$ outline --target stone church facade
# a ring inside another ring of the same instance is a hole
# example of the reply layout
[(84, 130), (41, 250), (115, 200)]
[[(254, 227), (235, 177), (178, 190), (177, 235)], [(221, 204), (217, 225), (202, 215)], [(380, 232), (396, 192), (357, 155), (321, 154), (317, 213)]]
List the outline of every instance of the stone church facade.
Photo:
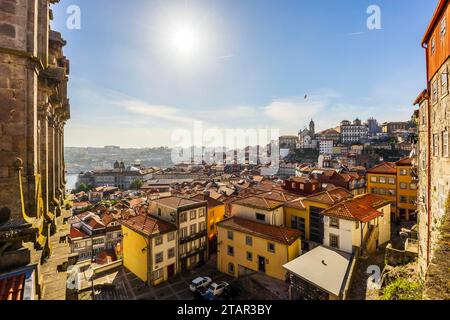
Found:
[(60, 0), (1, 0), (0, 5), (0, 204), (0, 275), (9, 272), (31, 266), (36, 274), (36, 296), (40, 298), (42, 283), (41, 267), (51, 258), (53, 249), (51, 238), (62, 227), (61, 216), (65, 198), (64, 133), (64, 127), (70, 116), (70, 108), (67, 93), (69, 62), (63, 54), (63, 48), (66, 44), (60, 33), (50, 30), (50, 23), (52, 16), (51, 6)]

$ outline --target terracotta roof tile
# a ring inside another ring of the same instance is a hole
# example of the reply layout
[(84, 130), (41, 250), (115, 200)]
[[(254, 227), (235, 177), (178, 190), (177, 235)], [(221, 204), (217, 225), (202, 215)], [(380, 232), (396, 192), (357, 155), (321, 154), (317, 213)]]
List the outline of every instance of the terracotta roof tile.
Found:
[(266, 210), (274, 210), (283, 205), (283, 201), (273, 200), (268, 198), (257, 196), (251, 196), (232, 202), (235, 204), (255, 208)]
[(390, 162), (384, 162), (368, 170), (367, 171), (368, 174), (395, 174), (397, 173), (395, 164)]
[(137, 232), (145, 234), (147, 237), (155, 233), (158, 234), (164, 234), (173, 231), (177, 230), (176, 226), (160, 219), (158, 219), (147, 214), (140, 214), (123, 221), (123, 225)]
[(284, 244), (290, 245), (300, 238), (301, 234), (299, 230), (290, 229), (288, 228), (275, 226), (250, 220), (240, 218), (236, 217), (232, 217), (219, 223), (218, 226), (225, 228), (234, 230), (249, 234), (273, 241)]
[(305, 200), (309, 200), (317, 202), (326, 204), (333, 205), (348, 199), (352, 198), (353, 196), (349, 191), (343, 188), (334, 188), (336, 189), (329, 190), (312, 195), (307, 197)]
[(181, 207), (199, 204), (199, 201), (192, 200), (180, 197), (177, 197), (173, 196), (171, 197), (163, 198), (155, 200), (153, 200), (153, 202), (176, 209)]
[(413, 159), (408, 157), (409, 158), (405, 158), (400, 160), (395, 163), (398, 166), (412, 166), (412, 163)]
[(72, 226), (70, 232), (69, 236), (71, 239), (84, 238), (89, 236), (81, 230), (77, 228)]
[(322, 214), (326, 216), (330, 216), (348, 220), (352, 220), (356, 221), (367, 222), (372, 220), (382, 215), (382, 213), (376, 210), (387, 205), (391, 202), (379, 196), (370, 194), (367, 194), (341, 203), (334, 206), (323, 211)]

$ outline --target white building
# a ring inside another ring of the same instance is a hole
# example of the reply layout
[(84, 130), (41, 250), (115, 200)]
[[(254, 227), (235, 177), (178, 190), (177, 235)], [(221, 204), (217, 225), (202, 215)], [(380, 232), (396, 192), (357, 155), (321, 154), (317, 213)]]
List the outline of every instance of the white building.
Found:
[(355, 247), (361, 248), (365, 251), (372, 252), (379, 246), (390, 241), (391, 227), (390, 202), (381, 197), (376, 195), (368, 194), (340, 203), (320, 213), (324, 216), (324, 245), (335, 249), (349, 253), (353, 253)]
[(334, 141), (332, 140), (321, 140), (319, 150), (320, 150), (320, 154), (328, 155), (332, 155), (333, 153)]
[(346, 120), (342, 121), (341, 126), (341, 139), (342, 143), (346, 144), (353, 143), (358, 143), (364, 140), (368, 139), (369, 129), (365, 124), (364, 126), (358, 118), (352, 122)]

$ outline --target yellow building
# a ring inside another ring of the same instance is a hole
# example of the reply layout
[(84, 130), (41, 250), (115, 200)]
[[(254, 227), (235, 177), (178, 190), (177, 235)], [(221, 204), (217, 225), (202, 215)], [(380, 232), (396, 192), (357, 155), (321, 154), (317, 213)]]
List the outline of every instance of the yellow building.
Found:
[(416, 214), (417, 184), (413, 182), (411, 174), (412, 166), (411, 159), (407, 158), (394, 163), (386, 162), (378, 165), (367, 171), (367, 184), (368, 193), (379, 195), (392, 202), (391, 211), (394, 220), (416, 220)]
[(321, 212), (345, 200), (351, 199), (353, 196), (351, 192), (343, 188), (336, 188), (331, 190), (321, 192), (304, 198), (289, 202), (284, 205), (285, 219), (285, 225), (290, 228), (300, 230), (302, 239), (303, 249), (305, 250), (309, 250), (308, 241), (321, 244), (323, 241), (323, 224), (321, 218)]
[(411, 220), (416, 221), (417, 219), (416, 213), (417, 207), (416, 200), (417, 202), (417, 183), (412, 179), (411, 171), (413, 167), (411, 158), (407, 158), (396, 162), (397, 174), (397, 217), (401, 220)]
[(218, 238), (217, 267), (219, 271), (233, 276), (238, 277), (255, 272), (260, 272), (277, 279), (284, 281), (286, 280), (286, 271), (281, 267), (299, 256), (301, 244), (299, 231), (283, 227), (276, 226), (237, 217), (232, 217), (221, 222), (217, 225), (218, 229)]
[(213, 198), (203, 195), (199, 194), (191, 198), (191, 199), (199, 201), (207, 201), (207, 224), (209, 247), (209, 253), (215, 253), (217, 249), (217, 224), (225, 218), (225, 204)]
[(122, 224), (123, 244), (122, 249), (124, 266), (139, 278), (150, 285), (156, 286), (172, 277), (178, 273), (177, 248), (177, 229), (174, 225), (146, 214), (140, 214), (125, 220)]

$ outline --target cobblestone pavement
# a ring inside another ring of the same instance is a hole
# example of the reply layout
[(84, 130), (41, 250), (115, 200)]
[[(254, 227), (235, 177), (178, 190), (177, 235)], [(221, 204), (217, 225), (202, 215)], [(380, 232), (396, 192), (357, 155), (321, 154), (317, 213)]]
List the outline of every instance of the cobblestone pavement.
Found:
[[(241, 293), (237, 300), (270, 300), (287, 299), (287, 283), (266, 276), (261, 274), (256, 274), (237, 279), (222, 273), (216, 270), (214, 265), (210, 263), (197, 268), (191, 271), (179, 275), (156, 287), (149, 287), (141, 280), (128, 270), (122, 267), (114, 271), (100, 277), (95, 280), (95, 285), (104, 284), (114, 284), (115, 290), (101, 289), (97, 289), (95, 295), (95, 300), (194, 300), (194, 294), (189, 291), (189, 285), (193, 279), (199, 276), (206, 276), (211, 278), (215, 282), (225, 281), (239, 288)], [(79, 299), (91, 299), (90, 291), (79, 296)]]

